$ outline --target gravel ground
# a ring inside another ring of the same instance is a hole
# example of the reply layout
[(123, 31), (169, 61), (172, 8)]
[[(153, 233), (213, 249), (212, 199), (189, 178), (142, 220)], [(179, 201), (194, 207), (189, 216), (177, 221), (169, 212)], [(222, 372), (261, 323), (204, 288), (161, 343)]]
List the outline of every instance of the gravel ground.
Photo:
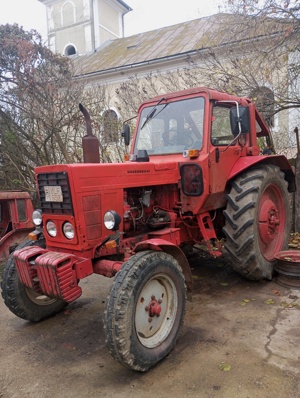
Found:
[(26, 322), (13, 315), (0, 299), (1, 349), (0, 398), (80, 398), (84, 397), (143, 398), (191, 397), (240, 398), (299, 398), (300, 384), (300, 335), (299, 331), (300, 313), (300, 290), (283, 288), (274, 280), (270, 282), (248, 282), (235, 273), (224, 259), (215, 261), (199, 255), (190, 261), (193, 272), (195, 287), (192, 302), (188, 302), (184, 326), (175, 348), (162, 362), (146, 373), (137, 373), (126, 369), (111, 358), (104, 343), (102, 316), (108, 291), (112, 280), (96, 275), (91, 276), (81, 282), (83, 289), (82, 297), (68, 306), (65, 311), (50, 319), (36, 324)]

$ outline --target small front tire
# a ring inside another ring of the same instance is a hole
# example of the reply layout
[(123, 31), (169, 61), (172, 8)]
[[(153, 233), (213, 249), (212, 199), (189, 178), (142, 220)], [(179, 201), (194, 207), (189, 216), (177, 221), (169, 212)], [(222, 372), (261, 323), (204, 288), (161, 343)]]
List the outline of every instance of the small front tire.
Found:
[(176, 260), (171, 256), (163, 252), (147, 251), (136, 254), (130, 258), (117, 275), (108, 297), (104, 318), (104, 327), (106, 335), (106, 343), (112, 356), (124, 366), (137, 371), (146, 371), (166, 356), (176, 343), (184, 317), (186, 301), (186, 291), (183, 274)]
[[(16, 267), (13, 255), (13, 252), (9, 257), (3, 270), (2, 280), (1, 284), (2, 294), (5, 304), (12, 313), (21, 318), (29, 321), (36, 322), (43, 320), (62, 311), (69, 303), (40, 294), (39, 294), (21, 284)], [(40, 239), (39, 241), (26, 241), (19, 245), (16, 249), (21, 249), (30, 246), (37, 246), (44, 247), (44, 239)]]

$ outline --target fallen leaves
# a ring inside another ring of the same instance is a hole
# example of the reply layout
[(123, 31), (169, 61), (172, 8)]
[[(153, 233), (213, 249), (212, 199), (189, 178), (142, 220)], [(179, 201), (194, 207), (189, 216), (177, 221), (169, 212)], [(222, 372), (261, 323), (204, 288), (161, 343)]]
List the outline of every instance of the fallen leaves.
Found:
[(229, 364), (223, 363), (219, 365), (219, 369), (223, 371), (229, 371), (231, 370), (231, 366)]
[(298, 304), (294, 302), (292, 302), (288, 303), (284, 301), (285, 302), (281, 302), (280, 305), (281, 307), (290, 309), (295, 307), (299, 305), (300, 304)]
[(289, 245), (288, 243), (289, 248), (298, 249), (300, 249), (300, 234), (299, 232), (295, 232), (290, 234), (290, 238)]
[(277, 296), (281, 296), (281, 292), (278, 290), (272, 290), (272, 293)]
[(241, 303), (240, 301), (240, 305), (243, 306), (247, 305), (250, 301), (255, 301), (255, 299), (253, 298), (249, 299), (243, 299)]
[(275, 304), (275, 301), (272, 299), (268, 299), (263, 302), (268, 305)]
[(298, 296), (293, 294), (291, 294), (287, 297), (289, 298), (293, 300), (299, 299), (298, 298)]
[[(296, 307), (300, 305), (299, 304), (295, 302), (298, 298), (298, 296), (291, 295), (287, 298), (294, 300), (290, 302), (284, 301), (281, 302), (280, 305), (283, 308), (291, 309)], [(245, 298), (239, 303), (241, 307), (242, 306), (245, 306), (251, 302), (254, 301), (256, 301), (257, 300), (253, 298), (249, 299)], [(268, 298), (263, 301), (264, 304), (268, 305), (272, 305), (276, 304), (276, 301), (273, 300), (273, 298)], [(281, 292), (278, 290), (273, 290), (272, 293), (277, 296), (281, 296)]]

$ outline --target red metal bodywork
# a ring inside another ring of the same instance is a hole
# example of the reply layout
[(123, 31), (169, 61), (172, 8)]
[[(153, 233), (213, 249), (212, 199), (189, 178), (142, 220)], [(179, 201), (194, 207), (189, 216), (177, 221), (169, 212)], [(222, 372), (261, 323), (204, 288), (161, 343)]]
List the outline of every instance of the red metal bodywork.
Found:
[[(39, 289), (46, 295), (59, 298), (69, 302), (74, 300), (80, 296), (81, 290), (78, 285), (78, 281), (94, 272), (111, 278), (129, 257), (142, 250), (158, 250), (167, 252), (177, 259), (182, 268), (188, 288), (192, 289), (192, 278), (190, 268), (181, 246), (196, 243), (205, 244), (211, 254), (217, 256), (221, 254), (220, 246), (217, 239), (219, 218), (226, 204), (226, 195), (229, 181), (247, 168), (260, 162), (276, 164), (283, 170), (292, 190), (294, 181), (291, 167), (285, 158), (280, 156), (261, 157), (257, 137), (269, 137), (269, 129), (260, 116), (254, 104), (249, 99), (233, 96), (204, 88), (195, 88), (154, 98), (142, 104), (138, 113), (137, 127), (139, 126), (141, 114), (144, 108), (153, 107), (160, 101), (173, 102), (189, 98), (203, 97), (205, 104), (203, 131), (203, 141), (201, 149), (190, 157), (183, 153), (149, 156), (149, 161), (130, 161), (120, 164), (77, 164), (46, 166), (35, 169), (40, 196), (44, 196), (44, 186), (60, 184), (63, 188), (66, 207), (59, 208), (44, 200), (43, 221), (44, 227), (49, 220), (57, 225), (57, 236), (52, 237), (45, 231), (46, 249), (39, 252), (29, 248), (16, 252), (15, 257), (22, 283), (35, 290), (35, 276), (39, 281)], [(213, 108), (218, 101), (225, 102), (234, 102), (249, 109), (250, 130), (244, 139), (243, 146), (237, 141), (231, 145), (220, 147), (213, 145), (210, 137), (213, 119)], [(120, 216), (121, 222), (117, 231), (105, 229), (103, 220), (104, 214), (112, 209)], [(185, 191), (193, 188), (195, 175), (200, 181), (200, 173), (203, 187), (201, 194), (193, 195)], [(66, 222), (72, 223), (76, 236), (71, 240), (64, 236), (63, 227)], [(143, 209), (136, 216), (132, 215), (139, 206)], [(136, 134), (132, 146), (132, 155), (135, 147)], [(149, 200), (143, 199), (144, 194)], [(148, 204), (141, 205), (143, 201)]]
[(15, 247), (25, 239), (29, 232), (34, 229), (34, 225), (31, 219), (33, 210), (31, 199), (29, 194), (25, 192), (0, 192), (0, 260), (5, 260), (13, 249)]

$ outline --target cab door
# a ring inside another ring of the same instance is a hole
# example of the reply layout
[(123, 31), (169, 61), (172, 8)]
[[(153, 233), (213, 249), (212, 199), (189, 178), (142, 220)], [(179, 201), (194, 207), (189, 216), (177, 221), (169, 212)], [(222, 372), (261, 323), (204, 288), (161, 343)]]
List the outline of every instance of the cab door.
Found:
[[(243, 152), (243, 146), (242, 142), (235, 138), (231, 131), (230, 118), (230, 108), (236, 105), (230, 104), (217, 104), (212, 109), (210, 139), (208, 151), (209, 187), (209, 197), (203, 207), (207, 209), (216, 209), (225, 206), (226, 202), (225, 193), (225, 189), (231, 169)], [(246, 140), (244, 136), (242, 140)]]
[(11, 223), (10, 210), (9, 203), (11, 203), (7, 200), (0, 200), (0, 240), (9, 230), (9, 226)]

